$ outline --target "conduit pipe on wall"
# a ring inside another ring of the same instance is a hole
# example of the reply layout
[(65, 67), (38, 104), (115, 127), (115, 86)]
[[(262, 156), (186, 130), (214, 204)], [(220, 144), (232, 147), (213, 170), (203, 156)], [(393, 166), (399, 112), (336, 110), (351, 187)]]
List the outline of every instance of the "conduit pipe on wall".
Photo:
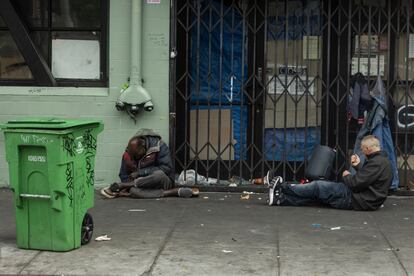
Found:
[(130, 75), (130, 80), (128, 85), (121, 90), (121, 94), (118, 99), (116, 106), (118, 110), (126, 110), (131, 117), (136, 115), (141, 107), (146, 111), (153, 111), (153, 106), (152, 99), (147, 90), (143, 87), (142, 76), (142, 14), (143, 0), (131, 0), (132, 7), (131, 8), (131, 52)]

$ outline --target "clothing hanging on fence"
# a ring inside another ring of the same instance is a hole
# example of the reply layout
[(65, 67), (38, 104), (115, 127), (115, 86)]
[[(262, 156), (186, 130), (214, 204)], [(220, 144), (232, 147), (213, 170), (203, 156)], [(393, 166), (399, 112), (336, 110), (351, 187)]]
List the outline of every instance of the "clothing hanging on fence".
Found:
[(372, 92), (372, 106), (367, 115), (364, 123), (358, 133), (355, 144), (354, 151), (356, 153), (360, 156), (362, 165), (365, 159), (360, 149), (361, 141), (366, 135), (375, 135), (380, 141), (382, 150), (387, 153), (392, 165), (393, 173), (393, 179), (390, 189), (397, 189), (399, 185), (398, 167), (391, 132), (389, 125), (387, 100), (385, 92), (385, 88), (382, 80), (380, 76), (378, 76), (376, 84)]
[(348, 112), (348, 120), (356, 119), (361, 126), (364, 122), (364, 114), (370, 107), (372, 101), (372, 97), (370, 95), (367, 81), (364, 75), (358, 72), (352, 77), (351, 84), (351, 94), (349, 99)]

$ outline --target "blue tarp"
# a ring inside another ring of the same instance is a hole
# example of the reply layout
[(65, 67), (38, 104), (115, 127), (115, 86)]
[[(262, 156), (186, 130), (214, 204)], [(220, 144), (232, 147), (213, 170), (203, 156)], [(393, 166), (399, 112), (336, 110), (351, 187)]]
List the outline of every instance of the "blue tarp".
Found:
[[(246, 106), (242, 108), (241, 106), (221, 106), (221, 111), (222, 110), (231, 110), (231, 117), (233, 128), (233, 138), (236, 142), (234, 145), (234, 160), (240, 160), (243, 155), (245, 160), (247, 156), (246, 149), (246, 144), (248, 117), (248, 110)], [(210, 105), (212, 106), (203, 105), (198, 106), (192, 106), (190, 110), (219, 110), (220, 106)], [(222, 144), (222, 148), (224, 147)]]
[[(224, 20), (220, 23), (221, 1), (211, 1), (211, 5), (208, 12), (204, 12), (201, 16), (200, 24), (194, 24), (191, 33), (191, 99), (192, 103), (207, 104), (217, 104), (221, 102), (223, 104), (237, 104), (241, 102), (242, 93), (241, 88), (243, 81), (242, 74), (245, 80), (247, 75), (247, 51), (245, 51), (245, 60), (243, 63), (243, 49), (245, 46), (243, 35), (243, 20), (238, 10), (232, 7), (223, 6)], [(206, 1), (201, 1), (201, 11), (205, 10), (207, 5)], [(220, 92), (220, 85), (222, 88)]]
[[(306, 129), (306, 136), (305, 133), (305, 128), (301, 128), (273, 129), (265, 129), (264, 148), (266, 159), (269, 160), (282, 161), (285, 154), (286, 161), (303, 161), (305, 156), (305, 151), (307, 157), (309, 157), (315, 146), (320, 144), (320, 129), (316, 127), (310, 127)], [(306, 137), (306, 145), (305, 142), (305, 135)], [(286, 134), (286, 141), (285, 138), (285, 132)]]

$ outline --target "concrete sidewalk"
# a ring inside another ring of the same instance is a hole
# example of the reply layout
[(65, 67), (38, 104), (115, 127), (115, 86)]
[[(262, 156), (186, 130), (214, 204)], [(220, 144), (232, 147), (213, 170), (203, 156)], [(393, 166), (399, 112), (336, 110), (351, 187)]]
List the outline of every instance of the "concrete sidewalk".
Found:
[[(17, 249), (15, 245), (15, 225), (11, 191), (0, 189), (0, 274), (20, 274), (152, 275), (414, 275), (414, 198), (388, 198), (384, 208), (376, 212), (361, 212), (336, 210), (319, 207), (266, 207), (266, 195), (260, 194), (251, 195), (249, 200), (240, 200), (240, 194), (205, 193), (196, 199), (184, 199), (172, 198), (157, 200), (144, 200), (124, 199), (104, 200), (98, 195), (92, 212), (95, 222), (94, 238), (107, 233), (113, 240), (104, 242), (93, 242), (71, 252), (63, 253), (45, 252)], [(331, 230), (332, 227), (341, 227), (337, 230)]]

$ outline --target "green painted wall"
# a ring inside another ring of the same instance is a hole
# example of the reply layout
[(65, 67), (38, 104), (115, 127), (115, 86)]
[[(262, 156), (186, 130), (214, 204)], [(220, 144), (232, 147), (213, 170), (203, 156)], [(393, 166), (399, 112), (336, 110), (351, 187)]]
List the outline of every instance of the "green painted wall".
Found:
[[(117, 180), (121, 156), (128, 140), (139, 128), (152, 128), (160, 133), (166, 142), (168, 141), (169, 125), (169, 45), (170, 1), (162, 0), (160, 4), (149, 4), (144, 0), (143, 15), (143, 67), (142, 76), (145, 82), (144, 86), (152, 96), (155, 109), (151, 112), (144, 112), (137, 116), (137, 125), (130, 119), (126, 113), (117, 111), (114, 106), (122, 84), (126, 82), (129, 76), (130, 36), (130, 16), (131, 0), (110, 0), (109, 61), (109, 88), (62, 88), (28, 87), (0, 87), (0, 123), (12, 119), (36, 116), (72, 118), (91, 118), (103, 120), (105, 124), (105, 130), (98, 138), (98, 153), (96, 163), (96, 186), (103, 186)], [(0, 186), (8, 186), (8, 166), (5, 159), (4, 135), (0, 134)]]

